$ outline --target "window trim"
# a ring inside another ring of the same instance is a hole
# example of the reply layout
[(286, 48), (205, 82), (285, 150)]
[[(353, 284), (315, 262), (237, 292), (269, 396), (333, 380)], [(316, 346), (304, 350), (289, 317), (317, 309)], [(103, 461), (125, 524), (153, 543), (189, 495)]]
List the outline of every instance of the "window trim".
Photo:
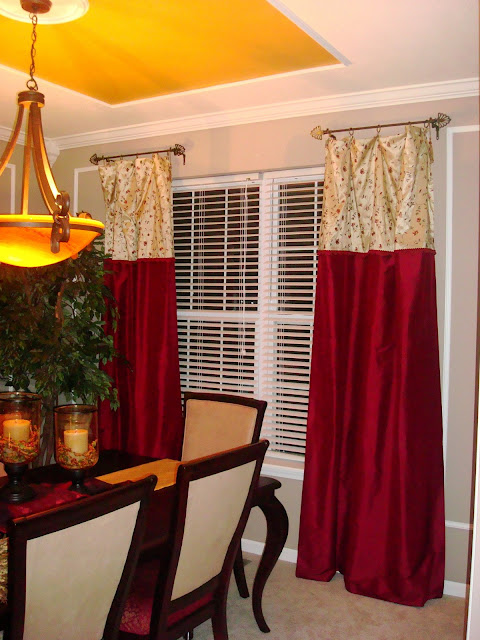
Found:
[[(285, 317), (298, 322), (312, 318), (313, 327), (313, 318), (310, 311), (293, 313), (285, 312), (278, 312), (272, 316), (268, 311), (268, 304), (259, 304), (267, 290), (266, 278), (267, 266), (271, 265), (271, 257), (268, 250), (269, 236), (266, 226), (271, 224), (272, 208), (271, 196), (276, 184), (282, 184), (288, 181), (292, 183), (311, 180), (324, 181), (324, 166), (318, 165), (312, 167), (256, 172), (217, 175), (183, 179), (174, 179), (172, 185), (176, 191), (200, 190), (204, 187), (219, 188), (237, 187), (250, 181), (259, 185), (259, 227), (258, 294), (259, 300), (258, 311), (249, 313), (249, 321), (254, 322), (257, 328), (255, 340), (258, 353), (262, 353), (262, 342), (265, 338), (266, 318), (285, 313)], [(263, 471), (279, 477), (303, 480), (304, 455), (292, 453), (269, 451)], [(203, 320), (219, 320), (220, 313), (228, 320), (240, 319), (243, 312), (228, 312), (181, 310), (178, 315), (186, 319), (190, 317)], [(259, 359), (258, 374), (253, 386), (257, 397), (261, 397), (260, 389), (265, 389), (265, 372)]]

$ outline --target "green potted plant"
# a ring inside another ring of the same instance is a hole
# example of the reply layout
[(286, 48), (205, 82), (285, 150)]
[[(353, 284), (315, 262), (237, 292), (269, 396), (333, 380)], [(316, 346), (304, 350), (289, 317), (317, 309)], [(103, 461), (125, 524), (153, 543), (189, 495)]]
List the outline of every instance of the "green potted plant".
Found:
[(54, 448), (53, 407), (60, 401), (95, 404), (99, 400), (108, 400), (114, 409), (118, 406), (117, 392), (112, 380), (100, 366), (117, 356), (113, 343), (113, 336), (105, 331), (105, 315), (111, 314), (113, 331), (115, 327), (116, 307), (112, 294), (104, 283), (104, 251), (99, 241), (82, 251), (76, 259), (69, 259), (50, 266), (35, 268), (23, 268), (0, 264), (0, 383), (18, 390), (34, 391), (42, 396), (44, 411), (41, 452), (36, 464), (48, 464), (51, 460)]

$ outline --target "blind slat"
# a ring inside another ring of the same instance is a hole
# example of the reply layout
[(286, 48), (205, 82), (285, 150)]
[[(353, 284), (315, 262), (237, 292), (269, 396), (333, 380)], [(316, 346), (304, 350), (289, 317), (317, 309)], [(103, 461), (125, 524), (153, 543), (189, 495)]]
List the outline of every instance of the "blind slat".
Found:
[(315, 289), (316, 259), (323, 194), (322, 176), (290, 176), (270, 178), (267, 172), (260, 181), (218, 180), (218, 184), (174, 187), (173, 201), (179, 334), (179, 351), (182, 388), (245, 394), (264, 398), (268, 403), (262, 434), (270, 440), (270, 450), (274, 455), (297, 458), (304, 453), (306, 428)]

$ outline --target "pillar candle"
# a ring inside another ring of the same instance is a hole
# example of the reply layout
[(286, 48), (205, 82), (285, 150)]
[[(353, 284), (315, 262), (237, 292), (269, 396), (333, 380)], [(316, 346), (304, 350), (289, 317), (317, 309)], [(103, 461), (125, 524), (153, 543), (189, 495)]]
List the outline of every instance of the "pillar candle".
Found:
[(8, 419), (3, 421), (3, 437), (12, 441), (28, 441), (30, 437), (30, 428), (31, 424), (30, 420), (23, 419), (17, 418), (12, 419)]
[(69, 429), (64, 431), (64, 442), (65, 446), (69, 448), (73, 452), (79, 454), (83, 454), (87, 452), (88, 448), (88, 429)]

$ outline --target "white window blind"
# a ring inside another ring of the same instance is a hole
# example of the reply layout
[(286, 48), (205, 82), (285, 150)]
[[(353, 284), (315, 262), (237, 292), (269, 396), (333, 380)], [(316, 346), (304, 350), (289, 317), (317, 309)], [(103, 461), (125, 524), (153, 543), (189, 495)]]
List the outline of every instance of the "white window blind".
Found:
[(252, 178), (217, 178), (197, 184), (193, 181), (183, 184), (174, 183), (174, 222), (180, 361), (182, 390), (212, 390), (255, 396), (269, 401), (261, 436), (270, 439), (270, 455), (296, 458), (304, 454), (315, 290), (316, 255), (323, 194), (323, 176), (317, 169), (299, 172), (268, 173)]

